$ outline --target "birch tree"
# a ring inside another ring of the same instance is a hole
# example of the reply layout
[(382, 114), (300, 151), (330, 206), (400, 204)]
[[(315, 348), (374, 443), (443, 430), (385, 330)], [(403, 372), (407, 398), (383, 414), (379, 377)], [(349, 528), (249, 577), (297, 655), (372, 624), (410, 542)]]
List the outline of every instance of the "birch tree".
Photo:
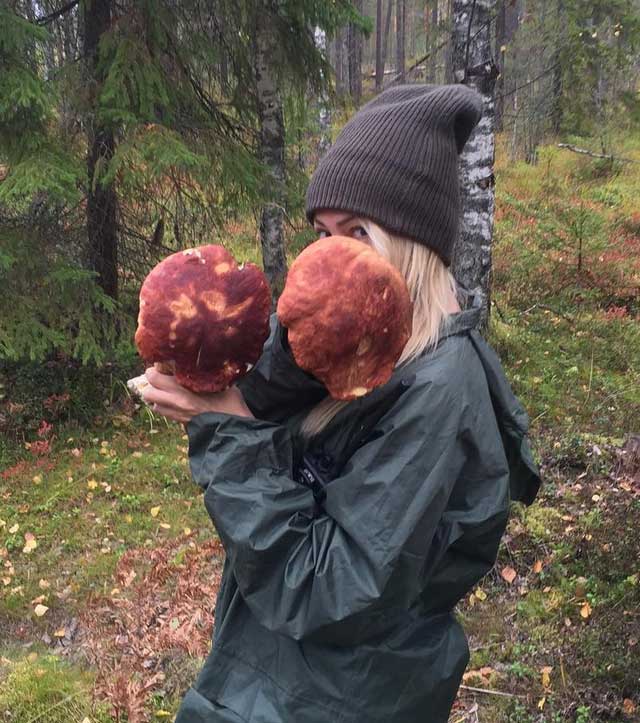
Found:
[(483, 100), (483, 116), (469, 138), (460, 159), (462, 213), (460, 235), (454, 252), (453, 272), (458, 282), (475, 293), (481, 294), (483, 301), (482, 326), (486, 325), (489, 313), (491, 268), (491, 248), (494, 218), (494, 176), (493, 171), (495, 154), (494, 131), (494, 96), (497, 71), (493, 59), (490, 30), (495, 12), (495, 0), (453, 0), (453, 23), (452, 40), (454, 81), (465, 84), (479, 92)]
[(260, 127), (259, 156), (268, 173), (269, 188), (265, 188), (266, 201), (260, 213), (260, 235), (264, 268), (272, 290), (274, 306), (283, 288), (287, 270), (285, 252), (283, 223), (284, 219), (285, 171), (285, 138), (282, 101), (277, 84), (275, 69), (271, 63), (276, 54), (276, 35), (274, 31), (271, 13), (265, 8), (256, 14), (255, 43), (256, 41), (255, 70), (257, 111)]

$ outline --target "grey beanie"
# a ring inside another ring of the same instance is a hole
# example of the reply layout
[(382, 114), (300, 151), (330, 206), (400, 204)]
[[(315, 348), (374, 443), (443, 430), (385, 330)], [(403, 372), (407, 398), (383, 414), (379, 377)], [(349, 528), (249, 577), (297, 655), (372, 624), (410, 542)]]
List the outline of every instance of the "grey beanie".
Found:
[(458, 157), (482, 114), (482, 98), (476, 91), (462, 84), (444, 85), (401, 85), (385, 90), (359, 110), (346, 124), (331, 147), (319, 162), (308, 187), (306, 199), (306, 216), (312, 224), (315, 212), (324, 209), (347, 211), (369, 218), (389, 230), (430, 247), (449, 265), (458, 232), (460, 212)]

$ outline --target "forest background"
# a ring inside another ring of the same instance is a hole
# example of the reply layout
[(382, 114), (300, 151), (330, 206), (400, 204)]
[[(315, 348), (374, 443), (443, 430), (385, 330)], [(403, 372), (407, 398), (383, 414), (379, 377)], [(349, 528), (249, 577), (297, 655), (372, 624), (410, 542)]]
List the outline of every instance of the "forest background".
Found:
[(221, 242), (240, 260), (262, 264), (278, 297), (289, 263), (314, 237), (303, 216), (304, 190), (317, 160), (355, 109), (393, 83), (467, 83), (483, 94), (487, 123), (471, 138), (482, 153), (461, 157), (462, 188), (480, 164), (482, 182), (468, 194), (488, 221), (484, 236), (464, 222), (454, 272), (467, 286), (484, 288), (487, 300), (487, 332), (531, 418), (533, 441), (546, 484), (531, 508), (515, 505), (496, 568), (457, 610), (470, 637), (472, 657), (450, 722), (640, 721), (640, 543), (637, 532), (640, 509), (640, 109), (640, 5), (637, 0), (269, 0), (71, 0), (0, 0), (0, 721), (157, 721), (170, 718), (206, 655), (223, 553), (189, 476), (183, 431), (140, 407), (128, 394), (125, 381), (143, 368), (133, 345), (140, 283), (155, 263), (176, 249)]

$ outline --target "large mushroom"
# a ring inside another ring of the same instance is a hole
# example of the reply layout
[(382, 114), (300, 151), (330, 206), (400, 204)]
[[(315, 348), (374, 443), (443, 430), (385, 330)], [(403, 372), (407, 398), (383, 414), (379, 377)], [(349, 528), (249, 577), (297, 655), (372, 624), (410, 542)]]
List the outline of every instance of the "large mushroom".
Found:
[(174, 373), (178, 383), (194, 392), (216, 392), (224, 390), (248, 371), (261, 355), (264, 342), (268, 336), (271, 299), (270, 290), (264, 273), (254, 264), (238, 265), (232, 255), (220, 245), (208, 245), (172, 254), (157, 265), (147, 276), (140, 291), (140, 307), (135, 342), (140, 354), (146, 362), (156, 364), (161, 371)]
[(362, 396), (388, 381), (411, 333), (413, 308), (405, 280), (398, 270), (366, 243), (346, 237), (333, 236), (312, 243), (293, 262), (277, 307), (278, 319), (288, 330), (288, 341), (297, 364), (323, 382), (334, 399), (351, 400)]

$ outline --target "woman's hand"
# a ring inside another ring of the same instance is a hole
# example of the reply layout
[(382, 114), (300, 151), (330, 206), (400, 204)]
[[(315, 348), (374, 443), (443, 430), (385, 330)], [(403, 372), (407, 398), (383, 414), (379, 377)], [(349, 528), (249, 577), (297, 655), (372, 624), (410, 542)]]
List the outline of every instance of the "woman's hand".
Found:
[(175, 421), (185, 424), (198, 414), (209, 412), (215, 412), (245, 417), (254, 418), (244, 401), (241, 391), (235, 387), (231, 387), (224, 391), (217, 393), (194, 393), (178, 384), (174, 376), (161, 373), (152, 367), (144, 371), (149, 384), (142, 392), (143, 398), (151, 407), (154, 412), (161, 414)]

